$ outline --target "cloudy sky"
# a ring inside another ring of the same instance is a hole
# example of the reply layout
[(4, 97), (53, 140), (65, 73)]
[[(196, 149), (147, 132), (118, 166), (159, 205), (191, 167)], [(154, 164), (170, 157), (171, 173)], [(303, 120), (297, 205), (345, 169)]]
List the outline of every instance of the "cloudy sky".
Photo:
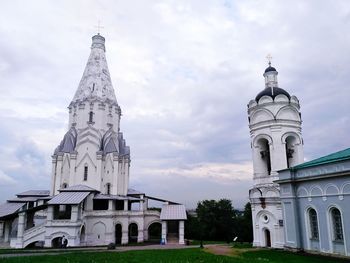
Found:
[(194, 207), (198, 200), (225, 198), (232, 199), (235, 207), (242, 207), (248, 200), (248, 190), (252, 183), (252, 167), (246, 105), (264, 86), (263, 72), (267, 65), (266, 54), (272, 53), (273, 64), (279, 72), (279, 85), (299, 98), (302, 106), (304, 149), (306, 160), (349, 147), (350, 113), (349, 109), (350, 91), (350, 1), (267, 1), (179, 1), (142, 1), (138, 0), (118, 1), (8, 1), (2, 0), (0, 12), (0, 202), (19, 192), (29, 189), (48, 189), (50, 183), (51, 155), (67, 130), (68, 114), (67, 107), (72, 99), (81, 77), (90, 51), (91, 38), (96, 32), (95, 26), (100, 19), (104, 28), (100, 32), (106, 37), (107, 59), (117, 98), (123, 112), (121, 128), (132, 152), (131, 187), (145, 191), (151, 195), (171, 199), (186, 204), (189, 208)]

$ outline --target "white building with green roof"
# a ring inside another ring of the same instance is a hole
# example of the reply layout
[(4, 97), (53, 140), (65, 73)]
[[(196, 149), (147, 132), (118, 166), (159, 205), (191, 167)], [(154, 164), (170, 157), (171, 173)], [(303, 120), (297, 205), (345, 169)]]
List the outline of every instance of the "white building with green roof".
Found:
[(350, 148), (292, 167), (279, 172), (279, 179), (275, 182), (280, 185), (280, 197), (283, 209), (285, 240), (285, 247), (294, 249), (298, 249), (350, 256)]

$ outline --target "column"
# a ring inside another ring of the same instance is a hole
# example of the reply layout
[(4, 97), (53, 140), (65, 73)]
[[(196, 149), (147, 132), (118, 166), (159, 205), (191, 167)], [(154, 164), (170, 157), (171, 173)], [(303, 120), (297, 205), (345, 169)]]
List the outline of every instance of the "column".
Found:
[(55, 195), (56, 173), (56, 158), (53, 154), (52, 156), (52, 162), (51, 179), (51, 188), (50, 193), (52, 196)]
[(115, 204), (114, 200), (108, 200), (108, 210), (112, 211), (115, 210)]
[(148, 208), (148, 198), (144, 198), (143, 209), (145, 212)]
[(144, 211), (144, 200), (141, 200), (139, 203), (139, 209), (140, 211)]
[(124, 211), (128, 211), (128, 200), (124, 200)]
[(18, 226), (17, 237), (16, 248), (23, 248), (23, 238), (25, 226), (25, 220), (26, 214), (25, 212), (21, 212), (17, 215), (19, 215), (18, 220)]
[(143, 231), (145, 230), (141, 229), (138, 229), (138, 235), (137, 242), (140, 243), (144, 242), (144, 232)]
[(1, 239), (4, 235), (4, 227), (5, 221), (1, 221), (0, 224), (0, 237)]
[(55, 184), (55, 193), (53, 193), (54, 195), (58, 194), (58, 189), (62, 188), (61, 187), (62, 174), (61, 171), (63, 159), (63, 153), (58, 153), (57, 159), (56, 162), (57, 162), (56, 167), (56, 173), (55, 177), (56, 181), (54, 182)]
[(185, 244), (184, 239), (184, 221), (182, 220), (180, 221), (179, 222), (179, 244)]
[(121, 244), (123, 245), (128, 244), (128, 230), (124, 230), (123, 228), (122, 233), (122, 237)]
[(76, 171), (76, 163), (77, 157), (77, 153), (76, 151), (70, 154), (70, 168), (69, 183), (68, 181), (69, 186), (75, 185), (77, 180), (75, 179), (77, 179), (75, 175)]
[(8, 242), (9, 241), (10, 231), (11, 221), (7, 221), (7, 223), (5, 220), (4, 225), (4, 242)]
[[(97, 172), (95, 176), (96, 176), (96, 178), (102, 178), (102, 152), (100, 151), (99, 150), (96, 154), (96, 160), (97, 160), (96, 164), (96, 168)], [(101, 179), (99, 179), (99, 184), (101, 187), (102, 190), (102, 183)]]
[(161, 237), (162, 239), (162, 243), (166, 244), (167, 242), (167, 221), (162, 221), (162, 233)]
[(77, 222), (78, 220), (78, 209), (79, 209), (78, 205), (72, 205), (71, 210), (71, 222)]
[(49, 207), (48, 205), (47, 214), (47, 222), (51, 224), (51, 222), (53, 219), (54, 210), (54, 206), (50, 205)]

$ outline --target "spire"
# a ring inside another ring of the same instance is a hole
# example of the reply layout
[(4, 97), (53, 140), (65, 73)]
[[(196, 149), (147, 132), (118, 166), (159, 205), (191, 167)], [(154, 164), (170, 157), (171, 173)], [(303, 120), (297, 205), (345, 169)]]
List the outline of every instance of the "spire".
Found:
[(105, 55), (105, 38), (99, 34), (92, 36), (91, 52), (86, 66), (82, 77), (77, 90), (72, 101), (74, 103), (88, 99), (97, 99), (103, 101), (111, 101), (117, 103), (116, 97), (114, 91), (111, 80)]

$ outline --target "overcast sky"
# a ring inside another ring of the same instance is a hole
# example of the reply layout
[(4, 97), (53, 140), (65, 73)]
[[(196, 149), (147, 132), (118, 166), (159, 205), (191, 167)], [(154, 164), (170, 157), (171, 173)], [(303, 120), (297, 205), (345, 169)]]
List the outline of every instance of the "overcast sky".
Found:
[(252, 166), (246, 104), (264, 88), (263, 72), (267, 65), (266, 55), (272, 53), (272, 63), (279, 72), (279, 86), (300, 99), (302, 115), (305, 159), (308, 160), (349, 147), (350, 115), (349, 105), (350, 97), (350, 1), (295, 1), (203, 1), (142, 1), (138, 0), (118, 1), (8, 1), (2, 0), (0, 12), (0, 202), (22, 191), (30, 189), (50, 189), (51, 155), (67, 130), (68, 116), (67, 108), (77, 88), (90, 52), (91, 38), (96, 32), (97, 21), (101, 19), (101, 34), (106, 37), (107, 60), (118, 102), (122, 109), (121, 129), (131, 149), (131, 172), (130, 187), (146, 192), (150, 195), (182, 202), (192, 209), (199, 200), (225, 198), (232, 199), (235, 207), (240, 208), (248, 201), (248, 191), (252, 184)]

